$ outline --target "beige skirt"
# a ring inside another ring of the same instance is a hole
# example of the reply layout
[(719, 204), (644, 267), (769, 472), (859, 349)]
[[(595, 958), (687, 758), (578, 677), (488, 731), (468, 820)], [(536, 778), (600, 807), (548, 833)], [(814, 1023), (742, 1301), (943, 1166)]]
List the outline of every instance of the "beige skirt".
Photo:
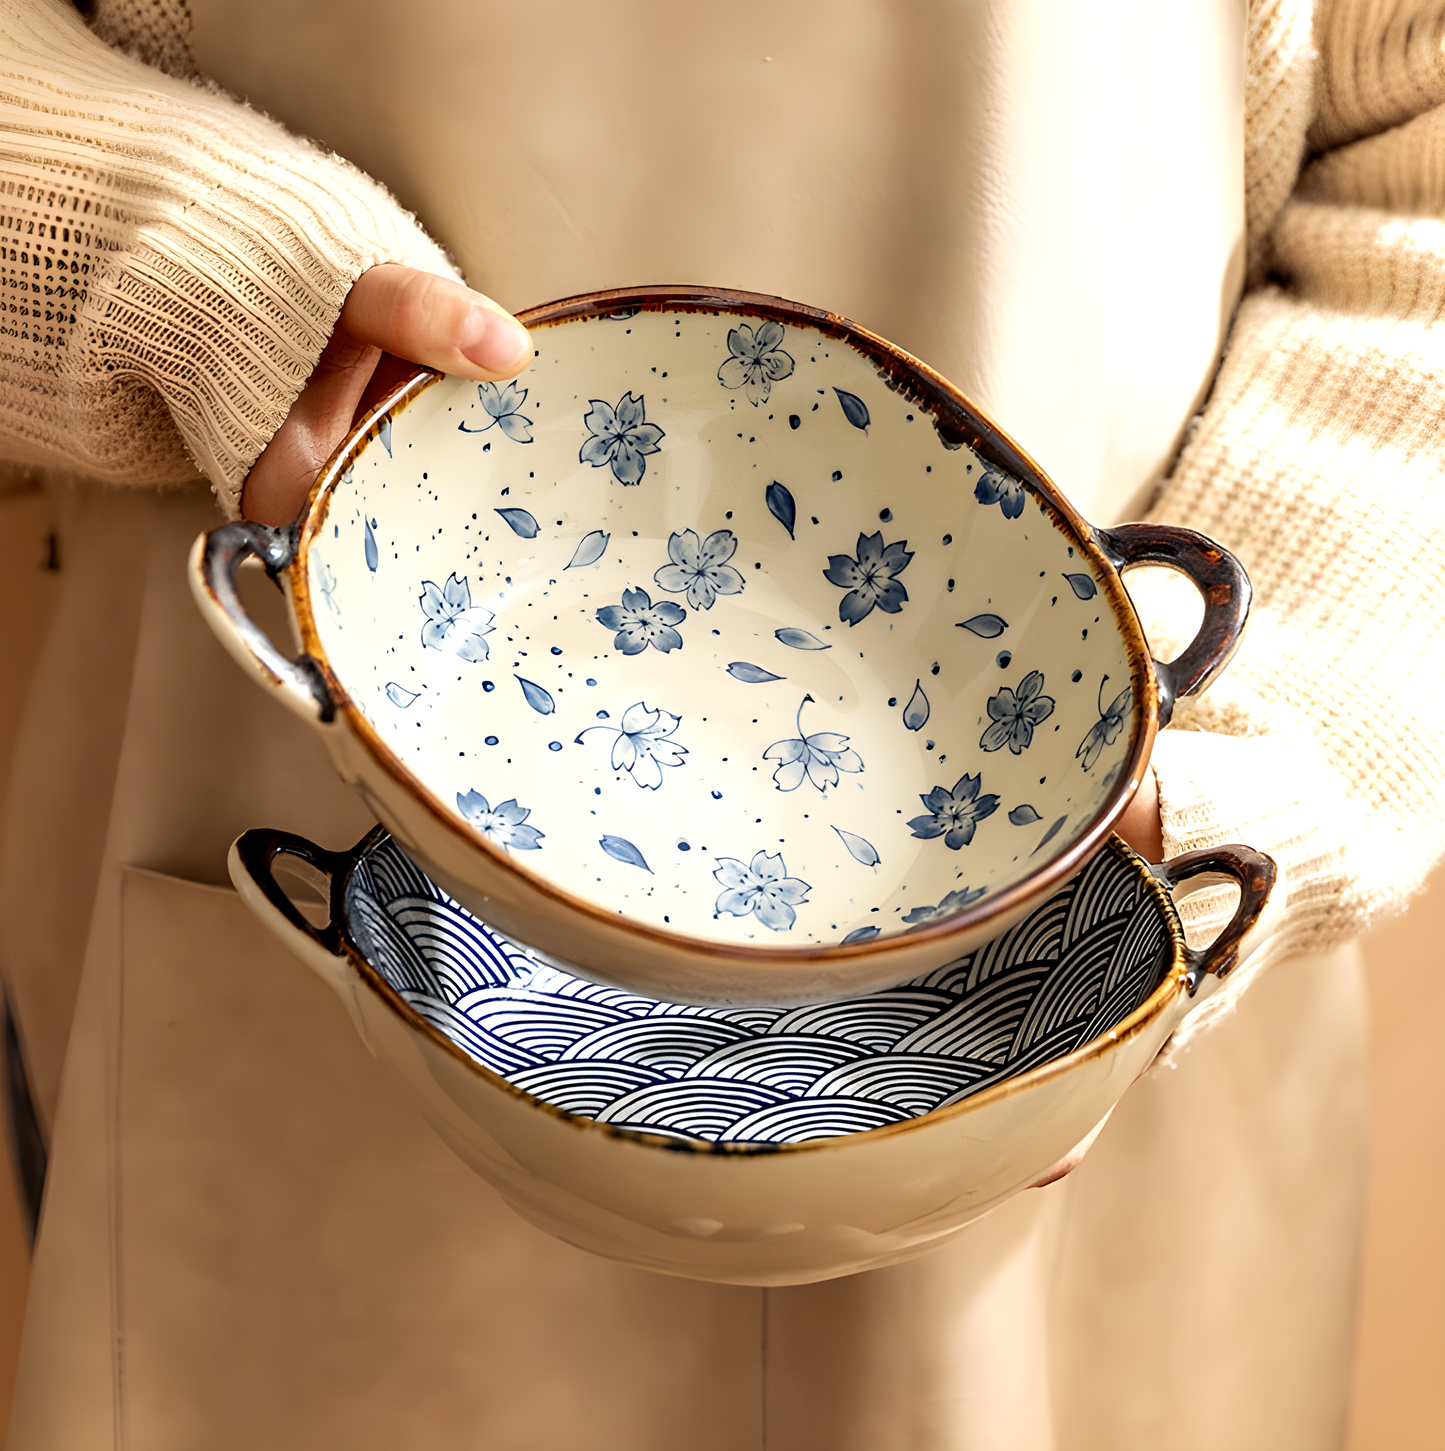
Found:
[[(818, 1285), (766, 1290), (696, 1284), (622, 1267), (552, 1240), (516, 1217), (435, 1138), (368, 1057), (337, 1002), (252, 921), (225, 881), (225, 849), (243, 828), (267, 824), (347, 847), (371, 822), (335, 777), (314, 736), (248, 683), (207, 633), (186, 591), (184, 555), (215, 512), (203, 492), (156, 495), (79, 489), (56, 494), (59, 575), (18, 735), (0, 842), (0, 954), (50, 1158), (9, 1446), (23, 1451), (486, 1448), (491, 1451), (1198, 1451), (1323, 1451), (1343, 1443), (1365, 1174), (1365, 1025), (1360, 965), (1354, 949), (1274, 969), (1200, 1045), (1131, 1089), (1080, 1169), (1052, 1187), (1023, 1193), (934, 1253), (905, 1265)], [(282, 603), (263, 576), (250, 578), (250, 605), (282, 629)], [(17, 553), (13, 534), (0, 527), (0, 556)]]

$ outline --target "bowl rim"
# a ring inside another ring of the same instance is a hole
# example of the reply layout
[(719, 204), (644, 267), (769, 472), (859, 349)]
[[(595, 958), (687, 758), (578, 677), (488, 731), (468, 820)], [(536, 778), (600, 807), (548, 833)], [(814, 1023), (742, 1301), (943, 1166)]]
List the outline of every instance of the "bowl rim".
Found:
[(354, 939), (346, 909), (348, 890), (357, 870), (392, 834), (379, 824), (347, 853), (345, 869), (332, 879), (331, 916), (344, 957), (375, 996), (410, 1029), (419, 1032), (486, 1084), (580, 1132), (593, 1132), (644, 1148), (676, 1153), (746, 1156), (828, 1152), (864, 1140), (872, 1141), (915, 1131), (975, 1112), (1070, 1073), (1083, 1064), (1119, 1050), (1150, 1027), (1180, 992), (1187, 992), (1187, 945), (1182, 924), (1170, 891), (1144, 859), (1117, 836), (1111, 836), (1103, 847), (1136, 874), (1161, 910), (1170, 938), (1173, 958), (1146, 999), (1110, 1029), (1065, 1055), (1046, 1061), (954, 1103), (889, 1125), (794, 1143), (732, 1142), (685, 1139), (602, 1122), (558, 1107), (518, 1087), (474, 1057), (412, 1007), (381, 974)]
[(1058, 855), (966, 909), (933, 923), (852, 943), (756, 945), (690, 935), (606, 910), (602, 904), (578, 896), (491, 842), (437, 796), (388, 745), (333, 669), (319, 633), (310, 585), (309, 552), (324, 529), (337, 486), (362, 451), (380, 436), (380, 428), (447, 375), (421, 365), (368, 409), (348, 433), (317, 477), (298, 521), (295, 557), (283, 571), (302, 648), (321, 670), (336, 713), (383, 773), (420, 805), (432, 822), (463, 848), (566, 915), (586, 918), (600, 929), (702, 959), (761, 968), (813, 967), (884, 958), (961, 938), (1051, 892), (1100, 850), (1143, 778), (1158, 730), (1159, 693), (1147, 640), (1117, 568), (1098, 542), (1094, 530), (1031, 458), (969, 398), (926, 364), (846, 317), (765, 294), (681, 285), (655, 285), (595, 291), (543, 304), (516, 314), (528, 329), (670, 311), (760, 317), (816, 331), (850, 345), (874, 363), (894, 391), (928, 413), (946, 448), (967, 447), (1015, 476), (1093, 566), (1129, 660), (1135, 742), (1126, 762), (1091, 821)]

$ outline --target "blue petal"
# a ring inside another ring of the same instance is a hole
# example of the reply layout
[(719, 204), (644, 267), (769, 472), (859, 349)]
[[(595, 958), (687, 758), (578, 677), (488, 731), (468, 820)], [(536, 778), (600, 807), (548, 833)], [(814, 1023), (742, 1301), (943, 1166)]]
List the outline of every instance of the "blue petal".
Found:
[(418, 697), (418, 693), (406, 689), (395, 682), (389, 682), (385, 688), (385, 692), (389, 700), (395, 705), (401, 708), (408, 708)]
[(847, 934), (842, 941), (843, 945), (871, 940), (879, 935), (880, 929), (873, 924), (855, 929)]
[(391, 421), (388, 416), (382, 420), (379, 427), (379, 437), (389, 456), (392, 456), (392, 428)]
[(786, 646), (801, 650), (821, 650), (831, 648), (830, 644), (823, 642), (805, 630), (789, 627), (776, 630), (775, 637)]
[(628, 435), (622, 435), (617, 439), (611, 462), (612, 471), (615, 478), (625, 486), (639, 484), (646, 471), (646, 463), (643, 450), (635, 446)]
[(955, 627), (967, 629), (981, 638), (990, 639), (998, 637), (1007, 627), (1007, 622), (997, 614), (985, 613), (973, 617), (960, 623)]
[(517, 675), (517, 680), (529, 705), (537, 712), (543, 714), (554, 713), (555, 703), (550, 693), (540, 686)]
[(1042, 819), (1040, 814), (1031, 804), (1023, 804), (1010, 810), (1007, 817), (1010, 823), (1016, 826), (1022, 826), (1029, 825)]
[(864, 619), (873, 611), (877, 596), (873, 591), (865, 592), (861, 589), (853, 589), (844, 595), (839, 605), (839, 618), (853, 627)]
[(835, 387), (834, 391), (838, 398), (847, 421), (859, 430), (867, 430), (871, 421), (869, 411), (863, 401), (854, 394)]
[(834, 831), (838, 835), (849, 852), (857, 861), (866, 866), (875, 866), (882, 860), (872, 844), (860, 836), (834, 826)]
[(536, 537), (539, 531), (539, 526), (535, 518), (529, 511), (519, 508), (499, 508), (495, 510), (518, 537), (530, 539)]
[(596, 563), (604, 554), (610, 541), (610, 533), (599, 530), (592, 530), (579, 542), (569, 563), (565, 568), (584, 567)]
[(1076, 596), (1081, 600), (1088, 600), (1095, 597), (1097, 590), (1095, 582), (1090, 575), (1082, 573), (1066, 573), (1063, 577), (1067, 580)]
[(638, 848), (625, 838), (605, 834), (600, 840), (599, 844), (608, 855), (619, 862), (641, 868), (651, 874), (651, 870)]
[(795, 538), (796, 506), (790, 491), (782, 483), (775, 481), (767, 487), (765, 496), (768, 509), (773, 515), (787, 530), (791, 537)]
[(531, 422), (522, 414), (514, 412), (500, 416), (497, 421), (498, 425), (508, 438), (520, 444), (528, 444), (532, 442)]
[(903, 603), (910, 599), (906, 588), (897, 578), (890, 578), (877, 594), (876, 602), (879, 609), (889, 613), (899, 613)]
[(1004, 492), (1000, 501), (1000, 508), (1004, 517), (1013, 519), (1022, 516), (1025, 502), (1025, 491), (1021, 485), (1015, 485), (1013, 492)]
[(476, 815), (486, 815), (490, 810), (487, 799), (473, 789), (463, 793), (459, 792), (456, 796), (456, 801), (459, 812), (469, 818)]
[(927, 722), (930, 715), (930, 704), (926, 695), (922, 690), (920, 681), (916, 681), (915, 690), (904, 711), (903, 722), (909, 731), (919, 731)]
[(1068, 819), (1066, 815), (1056, 820), (1041, 839), (1031, 855), (1040, 850), (1051, 841)]
[(579, 461), (590, 464), (598, 469), (607, 465), (611, 459), (617, 442), (616, 438), (609, 434), (599, 433), (588, 438), (579, 451)]
[(727, 673), (733, 678), (745, 683), (755, 684), (772, 682), (784, 678), (748, 662), (736, 661), (727, 665)]
[(369, 570), (374, 573), (378, 569), (379, 555), (371, 521), (364, 519), (364, 551), (365, 561)]

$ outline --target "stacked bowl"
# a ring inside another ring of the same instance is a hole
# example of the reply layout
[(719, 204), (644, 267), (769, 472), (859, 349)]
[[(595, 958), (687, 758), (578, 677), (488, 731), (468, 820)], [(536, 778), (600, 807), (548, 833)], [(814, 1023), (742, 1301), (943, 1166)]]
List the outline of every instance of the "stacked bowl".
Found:
[[(1227, 968), (1263, 905), (1273, 867), (1242, 847), (1176, 865), (1176, 876), (1223, 872), (1242, 884), (1240, 910), (1207, 959), (1187, 950), (1161, 878), (1110, 837), (1178, 695), (1203, 688), (1230, 658), (1248, 614), (1249, 582), (1231, 556), (1199, 535), (1158, 525), (1091, 528), (1001, 431), (931, 370), (841, 317), (753, 295), (657, 288), (574, 299), (526, 314), (537, 356), (520, 383), (479, 385), (419, 370), (363, 420), (321, 475), (299, 522), (285, 531), (229, 524), (198, 541), (192, 577), (200, 606), (238, 661), (315, 726), (386, 828), (342, 858), (270, 832), (242, 838), (232, 868), (247, 899), (342, 992), (373, 1048), (403, 1073), (439, 1130), (529, 1217), (576, 1243), (668, 1271), (761, 1282), (817, 1278), (916, 1252), (1039, 1175), (1090, 1132), (1172, 1029), (1202, 971)], [(1173, 663), (1153, 662), (1119, 572), (1144, 561), (1181, 569), (1206, 598), (1199, 635)], [(302, 653), (289, 659), (243, 615), (233, 572), (252, 553), (286, 584)], [(277, 854), (305, 857), (331, 877), (332, 921), (319, 935), (290, 905), (270, 870)]]

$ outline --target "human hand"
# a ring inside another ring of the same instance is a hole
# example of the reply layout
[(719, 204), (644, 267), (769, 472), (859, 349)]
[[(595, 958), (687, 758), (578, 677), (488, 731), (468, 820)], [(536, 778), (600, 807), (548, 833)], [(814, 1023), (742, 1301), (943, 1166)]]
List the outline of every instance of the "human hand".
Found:
[(518, 375), (533, 355), (527, 330), (495, 302), (457, 282), (394, 263), (371, 267), (352, 287), (330, 339), (311, 376), (281, 426), (247, 475), (242, 498), (242, 516), (260, 523), (285, 526), (296, 518), (320, 469), (345, 436), (384, 353), (477, 381), (494, 381)]
[(1163, 848), (1158, 787), (1153, 770), (1149, 769), (1145, 773), (1134, 796), (1115, 826), (1115, 832), (1148, 863), (1157, 864), (1163, 859)]

